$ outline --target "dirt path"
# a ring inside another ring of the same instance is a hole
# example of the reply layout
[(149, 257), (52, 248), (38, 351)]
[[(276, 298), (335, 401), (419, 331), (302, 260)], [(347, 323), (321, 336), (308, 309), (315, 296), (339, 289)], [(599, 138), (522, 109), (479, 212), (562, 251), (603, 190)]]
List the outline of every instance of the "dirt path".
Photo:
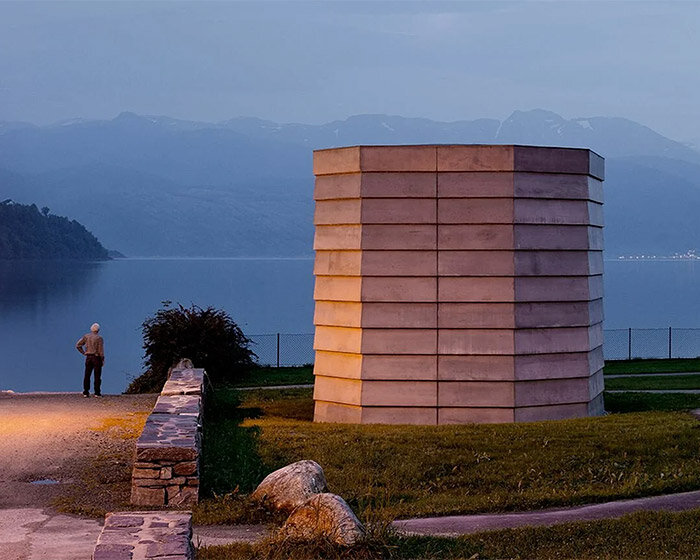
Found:
[[(0, 508), (31, 506), (47, 506), (53, 498), (60, 494), (64, 483), (77, 483), (84, 463), (124, 445), (124, 436), (150, 411), (155, 398), (151, 395), (108, 396), (101, 398), (84, 398), (79, 394), (53, 394), (31, 395), (16, 394), (0, 397)], [(44, 484), (31, 483), (38, 480), (57, 481), (63, 484)]]
[[(101, 509), (111, 509), (127, 500), (134, 442), (155, 401), (155, 395), (112, 396), (85, 399), (79, 394), (0, 394), (0, 547), (2, 560), (32, 560), (37, 559), (66, 560), (89, 559), (102, 522), (99, 516)], [(72, 511), (80, 511), (89, 515), (94, 519), (59, 514), (50, 505), (62, 504)]]

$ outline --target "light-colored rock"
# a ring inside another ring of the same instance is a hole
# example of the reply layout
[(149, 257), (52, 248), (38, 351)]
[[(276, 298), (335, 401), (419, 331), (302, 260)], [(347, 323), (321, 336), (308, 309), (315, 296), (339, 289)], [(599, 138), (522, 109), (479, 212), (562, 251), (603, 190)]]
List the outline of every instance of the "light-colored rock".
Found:
[(324, 493), (328, 490), (322, 467), (314, 461), (304, 460), (291, 464), (268, 475), (260, 484), (252, 495), (252, 499), (261, 503), (266, 507), (273, 510), (290, 512), (307, 501), (313, 495)]
[(311, 497), (303, 504), (294, 510), (281, 529), (280, 534), (286, 538), (304, 540), (308, 540), (320, 537), (325, 537), (342, 546), (353, 546), (366, 534), (363, 526), (345, 501), (339, 496), (329, 493), (323, 493)]

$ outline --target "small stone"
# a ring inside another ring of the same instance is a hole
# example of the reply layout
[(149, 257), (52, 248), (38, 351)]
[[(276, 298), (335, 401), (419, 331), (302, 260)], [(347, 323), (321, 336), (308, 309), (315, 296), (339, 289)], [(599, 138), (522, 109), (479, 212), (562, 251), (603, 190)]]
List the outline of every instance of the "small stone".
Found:
[(165, 492), (163, 488), (151, 488), (136, 486), (132, 486), (131, 493), (131, 503), (135, 505), (154, 506), (160, 506), (165, 505)]
[(161, 469), (140, 469), (134, 468), (132, 474), (132, 478), (137, 479), (155, 479), (159, 478), (159, 474), (161, 473)]
[(280, 530), (282, 536), (290, 539), (309, 540), (320, 537), (325, 537), (342, 546), (353, 546), (366, 535), (364, 528), (346, 502), (339, 495), (324, 493), (310, 497), (305, 503), (294, 510)]
[(197, 463), (193, 461), (194, 462), (184, 462), (174, 465), (173, 470), (174, 474), (180, 476), (184, 476), (196, 474), (198, 469), (197, 467)]
[(268, 475), (260, 484), (250, 498), (274, 510), (290, 512), (305, 502), (313, 495), (327, 492), (328, 488), (323, 470), (319, 464), (310, 460), (303, 460), (291, 464)]
[(171, 479), (173, 474), (173, 470), (172, 467), (162, 467), (160, 470), (160, 474), (159, 478), (164, 480)]

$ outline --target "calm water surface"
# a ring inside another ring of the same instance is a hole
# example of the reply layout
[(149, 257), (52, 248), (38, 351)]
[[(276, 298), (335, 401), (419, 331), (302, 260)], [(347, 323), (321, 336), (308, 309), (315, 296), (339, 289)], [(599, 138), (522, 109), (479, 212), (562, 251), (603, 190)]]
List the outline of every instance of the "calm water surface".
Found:
[[(122, 392), (130, 377), (140, 374), (142, 356), (140, 324), (160, 307), (163, 300), (224, 308), (247, 334), (276, 333), (313, 333), (313, 260), (127, 259), (100, 263), (56, 262), (0, 262), (0, 351), (3, 357), (0, 372), (0, 390), (33, 391), (81, 390), (83, 357), (74, 350), (75, 341), (96, 321), (102, 325), (107, 357), (103, 377), (104, 392)], [(605, 293), (606, 328), (647, 327), (700, 327), (700, 262), (606, 262)]]

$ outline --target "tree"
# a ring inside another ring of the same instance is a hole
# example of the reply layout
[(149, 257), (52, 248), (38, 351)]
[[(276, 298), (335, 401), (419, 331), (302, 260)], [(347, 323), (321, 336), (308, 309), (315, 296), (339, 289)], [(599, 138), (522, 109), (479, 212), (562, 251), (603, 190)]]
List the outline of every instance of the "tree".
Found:
[(190, 358), (196, 367), (205, 369), (211, 382), (215, 384), (235, 379), (254, 366), (255, 355), (249, 347), (251, 342), (226, 312), (212, 307), (202, 308), (196, 305), (186, 308), (179, 304), (171, 308), (171, 302), (163, 302), (163, 308), (157, 311), (155, 315), (146, 319), (142, 325), (145, 370), (143, 374), (132, 381), (127, 389), (126, 393), (160, 392), (166, 380), (169, 369), (183, 358)]

